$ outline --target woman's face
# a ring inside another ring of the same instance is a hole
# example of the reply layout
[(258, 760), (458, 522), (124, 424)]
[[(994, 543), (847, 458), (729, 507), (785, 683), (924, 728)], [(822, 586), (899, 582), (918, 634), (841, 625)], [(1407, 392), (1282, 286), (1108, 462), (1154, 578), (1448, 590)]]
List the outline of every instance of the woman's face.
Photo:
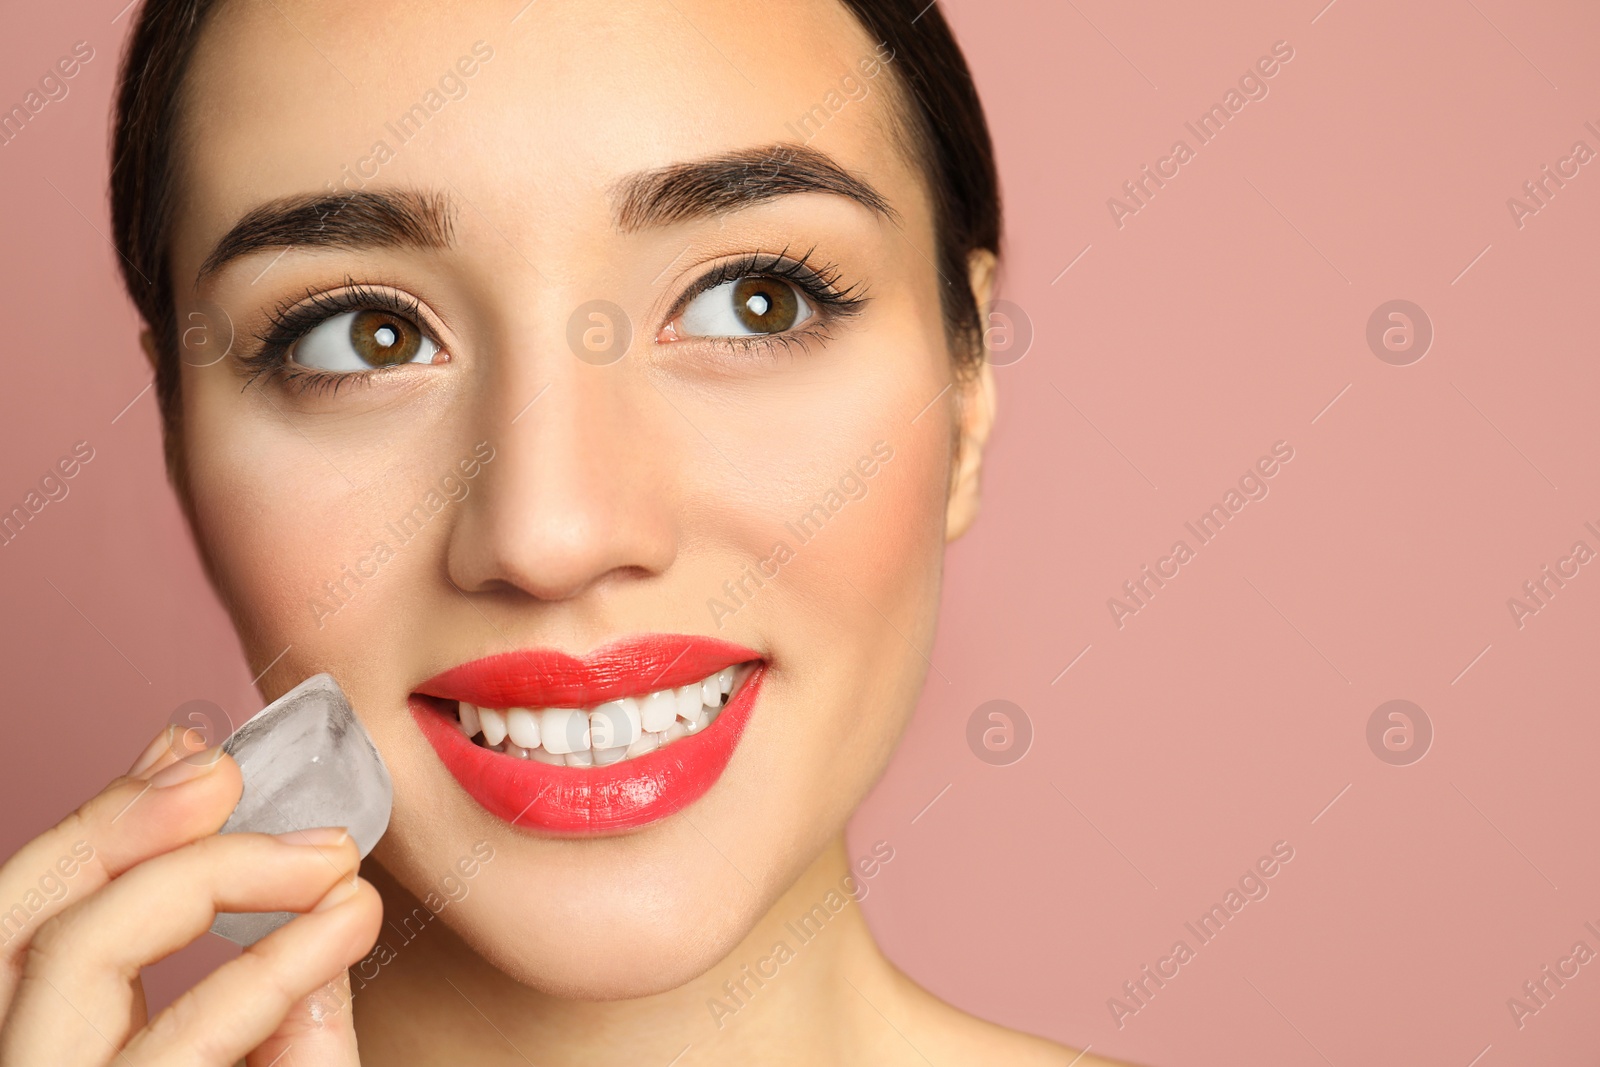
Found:
[[(834, 836), (885, 765), (928, 668), (944, 541), (971, 503), (948, 493), (958, 395), (941, 318), (930, 205), (896, 127), (891, 55), (832, 0), (753, 7), (725, 0), (583, 3), (321, 4), (223, 4), (207, 25), (186, 84), (173, 280), (185, 339), (180, 440), (198, 537), (255, 668), (272, 696), (320, 670), (338, 678), (382, 752), (394, 779), (394, 816), (375, 857), (406, 889), (425, 898), (486, 840), (495, 854), (442, 916), (469, 945), (519, 980), (552, 991), (609, 998), (678, 986), (728, 953)], [(665, 706), (651, 691), (696, 683), (725, 665), (739, 668), (731, 703), (700, 733), (696, 707), (607, 767), (568, 765), (616, 758), (581, 712), (605, 703), (621, 735), (650, 726)], [(458, 727), (460, 702), (535, 707), (540, 749), (492, 753)], [(247, 234), (213, 255), (226, 234), (261, 208)], [(232, 355), (208, 356), (231, 330)]]

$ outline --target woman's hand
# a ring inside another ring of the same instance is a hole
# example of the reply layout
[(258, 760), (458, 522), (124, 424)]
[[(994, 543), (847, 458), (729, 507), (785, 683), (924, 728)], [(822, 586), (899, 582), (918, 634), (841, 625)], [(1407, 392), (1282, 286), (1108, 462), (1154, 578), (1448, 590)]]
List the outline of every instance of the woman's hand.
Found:
[[(82, 1067), (117, 1064), (229, 1067), (247, 1056), (250, 1067), (264, 1067), (292, 1049), (284, 1064), (357, 1065), (348, 992), (307, 999), (323, 986), (347, 982), (346, 970), (372, 946), (382, 918), (377, 891), (357, 877), (358, 849), (342, 830), (313, 830), (278, 837), (247, 833), (216, 835), (242, 792), (238, 766), (218, 748), (190, 755), (175, 727), (167, 728), (129, 771), (51, 830), (26, 844), (0, 870), (0, 1067)], [(305, 912), (206, 977), (154, 1019), (148, 1019), (139, 970), (205, 934), (219, 911), (286, 911)]]

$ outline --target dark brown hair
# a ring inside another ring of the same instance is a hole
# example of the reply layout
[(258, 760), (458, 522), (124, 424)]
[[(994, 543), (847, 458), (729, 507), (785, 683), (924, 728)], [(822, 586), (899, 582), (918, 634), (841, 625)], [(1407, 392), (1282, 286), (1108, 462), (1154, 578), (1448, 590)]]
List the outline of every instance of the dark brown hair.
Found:
[[(894, 57), (888, 66), (902, 95), (911, 138), (932, 199), (944, 319), (954, 355), (963, 369), (972, 369), (981, 358), (981, 313), (968, 282), (968, 256), (979, 249), (999, 253), (1001, 218), (998, 185), (988, 127), (967, 64), (937, 4), (919, 0), (840, 0), (875, 42), (887, 44)], [(169, 469), (176, 475), (178, 371), (178, 331), (169, 262), (169, 241), (177, 194), (175, 164), (182, 82), (204, 21), (222, 0), (144, 0), (121, 63), (112, 137), (110, 195), (113, 232), (125, 285), (155, 339), (157, 395), (166, 425)]]

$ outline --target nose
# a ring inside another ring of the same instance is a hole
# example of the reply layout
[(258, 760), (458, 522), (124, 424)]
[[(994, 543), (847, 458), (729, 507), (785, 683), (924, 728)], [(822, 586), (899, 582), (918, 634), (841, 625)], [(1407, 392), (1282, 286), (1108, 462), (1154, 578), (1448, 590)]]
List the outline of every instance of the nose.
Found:
[(623, 366), (591, 366), (572, 359), (537, 393), (530, 386), (523, 394), (538, 397), (527, 404), (511, 388), (490, 403), (489, 425), (506, 427), (502, 434), (485, 433), (495, 450), (450, 537), (448, 567), (451, 580), (466, 593), (516, 590), (546, 602), (570, 599), (601, 583), (662, 574), (675, 559), (678, 539), (674, 475), (667, 450), (651, 425), (655, 414), (641, 393), (651, 389)]

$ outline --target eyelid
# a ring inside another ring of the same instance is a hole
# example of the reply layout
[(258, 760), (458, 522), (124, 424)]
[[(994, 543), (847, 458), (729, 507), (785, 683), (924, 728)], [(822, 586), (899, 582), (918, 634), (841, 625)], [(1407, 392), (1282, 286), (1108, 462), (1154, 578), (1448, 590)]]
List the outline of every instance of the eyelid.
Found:
[(750, 276), (776, 277), (789, 281), (818, 306), (814, 308), (818, 315), (847, 316), (857, 313), (869, 299), (863, 286), (858, 283), (839, 288), (840, 272), (836, 265), (812, 266), (814, 247), (800, 256), (791, 255), (787, 246), (779, 253), (746, 253), (716, 264), (701, 275), (671, 304), (663, 322), (663, 326), (678, 319), (692, 300), (720, 284)]
[(308, 287), (301, 298), (284, 301), (268, 312), (268, 329), (255, 336), (260, 345), (253, 354), (237, 356), (240, 371), (246, 375), (245, 389), (265, 374), (286, 386), (292, 381), (302, 388), (370, 382), (378, 375), (390, 375), (423, 365), (409, 363), (358, 371), (329, 371), (294, 363), (290, 358), (293, 346), (314, 329), (338, 315), (369, 308), (394, 311), (413, 320), (424, 334), (435, 343), (447, 363), (453, 358), (452, 347), (443, 340), (444, 331), (419, 299), (398, 285), (382, 282), (358, 282), (348, 274), (341, 285), (322, 289)]
[(277, 346), (285, 357), (294, 343), (315, 327), (340, 314), (368, 308), (386, 310), (412, 318), (421, 330), (443, 349), (447, 349), (439, 326), (417, 298), (400, 287), (380, 282), (358, 282), (348, 275), (341, 285), (326, 289), (308, 288), (301, 298), (281, 303), (269, 313), (268, 331), (256, 337), (264, 346)]

